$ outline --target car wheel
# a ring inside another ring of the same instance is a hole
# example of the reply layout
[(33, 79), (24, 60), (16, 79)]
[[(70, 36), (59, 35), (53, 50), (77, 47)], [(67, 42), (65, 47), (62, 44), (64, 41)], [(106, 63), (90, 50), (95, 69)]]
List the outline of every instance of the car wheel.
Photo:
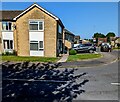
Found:
[(89, 50), (89, 53), (93, 53), (94, 51), (93, 50)]

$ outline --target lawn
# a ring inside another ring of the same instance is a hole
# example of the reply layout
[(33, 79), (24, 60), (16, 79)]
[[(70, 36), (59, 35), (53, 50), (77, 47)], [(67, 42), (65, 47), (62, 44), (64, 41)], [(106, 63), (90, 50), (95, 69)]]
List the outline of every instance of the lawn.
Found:
[(69, 56), (67, 61), (78, 61), (88, 59), (99, 58), (103, 55), (99, 54), (78, 54), (76, 55), (71, 55)]
[(120, 47), (117, 47), (115, 48), (112, 49), (115, 50), (120, 49)]
[(14, 56), (10, 55), (12, 56), (8, 55), (10, 56), (4, 56), (6, 55), (2, 56), (2, 61), (21, 61), (19, 62), (24, 61), (37, 62), (57, 62), (58, 60), (58, 58), (46, 57), (28, 57)]

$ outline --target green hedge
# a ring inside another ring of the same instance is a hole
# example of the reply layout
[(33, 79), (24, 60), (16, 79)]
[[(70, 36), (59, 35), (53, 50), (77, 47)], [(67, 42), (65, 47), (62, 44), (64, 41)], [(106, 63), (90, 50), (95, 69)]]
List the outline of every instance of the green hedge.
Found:
[(77, 51), (73, 49), (72, 48), (69, 52), (69, 55), (76, 55), (77, 53)]

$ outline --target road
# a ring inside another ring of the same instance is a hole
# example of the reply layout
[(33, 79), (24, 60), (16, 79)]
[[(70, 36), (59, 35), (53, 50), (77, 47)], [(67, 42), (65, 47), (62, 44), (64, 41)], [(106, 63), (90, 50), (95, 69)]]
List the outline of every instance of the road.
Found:
[[(114, 100), (118, 100), (118, 88), (119, 86), (114, 84), (114, 83), (118, 83), (118, 68), (120, 60), (112, 63), (108, 63), (105, 65), (97, 66), (91, 67), (93, 66), (87, 67), (82, 67), (78, 68), (78, 70), (74, 73), (76, 74), (84, 72), (85, 72), (89, 73), (85, 76), (82, 76), (78, 82), (79, 82), (83, 79), (88, 79), (89, 81), (89, 82), (85, 84), (86, 85), (81, 88), (85, 89), (86, 92), (81, 94), (82, 95), (80, 95), (74, 100), (78, 100), (77, 102), (79, 102), (79, 100)], [(114, 51), (109, 54), (111, 54), (117, 58), (118, 56), (118, 51)], [(2, 96), (1, 91), (2, 91), (1, 88), (1, 80), (0, 83), (0, 100), (1, 98), (1, 94)], [(2, 75), (1, 71), (1, 67), (0, 70), (0, 75)], [(0, 78), (2, 78), (1, 76)]]
[[(116, 60), (117, 58), (118, 60), (118, 51), (114, 51), (110, 52), (98, 52), (101, 53), (103, 56), (102, 57), (95, 59), (83, 60), (79, 61), (65, 62), (61, 64), (63, 65), (61, 67), (65, 68), (63, 67), (68, 68), (75, 68), (88, 67), (92, 66), (92, 67), (96, 66), (100, 66), (106, 64), (107, 64)], [(120, 51), (119, 52), (120, 54)]]
[[(82, 68), (79, 68), (77, 72), (75, 73), (77, 74), (82, 72), (86, 72), (89, 74), (86, 76), (80, 78), (84, 79), (88, 79), (90, 81), (84, 86), (83, 87), (84, 90), (85, 88), (86, 92), (82, 94), (76, 99), (74, 100), (118, 100), (118, 87), (120, 87), (120, 86), (116, 85), (117, 82), (118, 84), (118, 68), (120, 61), (120, 60), (112, 63), (106, 64), (108, 65), (90, 67), (84, 68), (86, 67)], [(117, 57), (118, 57), (118, 53), (119, 52), (115, 51), (111, 53), (113, 55)]]
[(118, 87), (117, 85), (113, 85), (110, 83), (118, 83), (118, 62), (116, 62), (108, 65), (107, 65), (99, 67), (89, 68), (83, 68), (77, 69), (79, 70), (75, 73), (77, 74), (82, 72), (86, 72), (89, 74), (86, 76), (82, 77), (82, 79), (87, 79), (90, 81), (84, 86), (83, 87), (84, 90), (85, 88), (86, 92), (80, 95), (76, 100), (118, 100)]

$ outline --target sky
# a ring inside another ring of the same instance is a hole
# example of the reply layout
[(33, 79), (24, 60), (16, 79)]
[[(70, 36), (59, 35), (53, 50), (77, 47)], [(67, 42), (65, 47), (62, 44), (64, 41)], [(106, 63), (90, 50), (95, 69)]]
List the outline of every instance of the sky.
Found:
[[(67, 30), (68, 28), (68, 30), (76, 35), (80, 35), (82, 39), (87, 39), (92, 38), (93, 34), (98, 32), (99, 33), (105, 34), (105, 35), (110, 32), (114, 32), (118, 37), (118, 2), (35, 2), (47, 10), (54, 14), (58, 17), (60, 18), (64, 25)], [(23, 10), (27, 8), (34, 3), (32, 2), (2, 2), (2, 10)]]

